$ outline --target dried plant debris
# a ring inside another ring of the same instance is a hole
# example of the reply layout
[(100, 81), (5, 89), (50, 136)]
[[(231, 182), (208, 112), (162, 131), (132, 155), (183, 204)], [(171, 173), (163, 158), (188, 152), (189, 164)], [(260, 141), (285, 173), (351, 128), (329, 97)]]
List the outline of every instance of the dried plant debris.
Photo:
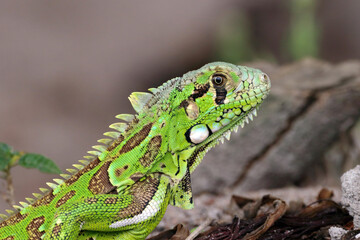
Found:
[(190, 232), (188, 229), (181, 224), (177, 224), (173, 229), (167, 230), (162, 232), (156, 236), (146, 239), (149, 240), (170, 240), (168, 239), (175, 240), (183, 240), (187, 237), (189, 236)]
[(358, 231), (353, 230), (353, 218), (348, 214), (347, 210), (343, 208), (337, 203), (331, 200), (332, 192), (326, 189), (322, 189), (319, 194), (317, 201), (306, 206), (300, 202), (293, 202), (287, 203), (281, 199), (268, 195), (263, 196), (261, 199), (251, 199), (239, 196), (233, 196), (228, 211), (236, 215), (231, 224), (225, 224), (211, 223), (207, 230), (196, 236), (189, 237), (189, 232), (182, 226), (177, 225), (174, 229), (166, 231), (150, 239), (152, 240), (175, 239), (218, 240), (233, 240), (237, 239), (248, 240), (266, 240), (305, 239), (317, 240), (318, 239), (337, 239), (329, 236), (329, 228), (333, 226), (340, 226), (347, 233), (338, 239), (341, 240), (348, 240), (357, 239)]

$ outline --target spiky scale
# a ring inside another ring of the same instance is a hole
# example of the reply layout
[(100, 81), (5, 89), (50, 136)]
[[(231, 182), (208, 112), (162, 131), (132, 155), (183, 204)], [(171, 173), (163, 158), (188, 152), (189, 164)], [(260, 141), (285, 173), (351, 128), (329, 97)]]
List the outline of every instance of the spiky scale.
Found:
[(96, 141), (105, 145), (108, 145), (112, 142), (114, 141), (112, 139), (104, 138), (105, 139), (100, 139)]
[(239, 126), (235, 126), (234, 129), (235, 132), (238, 132)]
[(53, 189), (57, 188), (58, 185), (54, 183), (49, 182), (45, 183), (51, 188)]
[(119, 114), (115, 116), (116, 118), (127, 122), (132, 122), (134, 120), (135, 116), (132, 114)]
[(5, 219), (8, 217), (8, 216), (4, 214), (0, 214), (0, 218)]
[(252, 122), (253, 120), (253, 116), (250, 114), (252, 113), (249, 114), (249, 118)]
[(20, 211), (24, 208), (22, 207), (17, 205), (13, 205), (12, 207), (17, 210)]
[(78, 171), (74, 169), (67, 169), (65, 170), (72, 174), (76, 174)]
[(64, 183), (64, 180), (60, 179), (55, 179), (57, 178), (53, 179), (53, 181), (57, 183), (58, 185), (62, 185), (60, 184)]
[(82, 157), (86, 159), (93, 160), (95, 158), (94, 155), (88, 156), (90, 155), (86, 156), (84, 156)]
[(47, 193), (49, 190), (50, 189), (44, 188), (39, 188), (40, 191), (44, 193)]
[(86, 152), (92, 155), (97, 156), (101, 154), (101, 152), (97, 151), (88, 151)]
[(79, 160), (80, 163), (84, 165), (86, 165), (90, 163), (89, 161), (85, 160)]
[(24, 208), (28, 206), (29, 206), (29, 204), (25, 202), (19, 202), (22, 206)]
[(133, 92), (129, 97), (129, 99), (134, 109), (137, 113), (141, 113), (142, 110), (148, 101), (152, 98), (153, 94), (144, 92)]
[(60, 174), (60, 176), (64, 178), (66, 180), (70, 178), (72, 176), (68, 174)]
[(156, 88), (149, 88), (148, 90), (154, 94), (156, 94), (159, 90)]
[(12, 210), (8, 209), (4, 210), (10, 215), (13, 215), (15, 212)]
[(107, 151), (105, 150), (108, 148), (103, 145), (96, 145), (92, 146), (92, 148), (100, 152)]
[(118, 139), (121, 134), (122, 133), (111, 131), (109, 132), (105, 132), (103, 135), (110, 137), (114, 139)]
[(225, 136), (225, 138), (229, 141), (231, 136), (231, 132), (229, 131), (227, 132), (226, 132), (224, 136)]
[(84, 166), (79, 164), (74, 164), (71, 166), (73, 166), (78, 169), (81, 170), (82, 170)]
[(38, 193), (32, 193), (33, 196), (37, 199), (41, 198), (43, 195)]
[(24, 198), (31, 204), (35, 202), (35, 199), (27, 197), (28, 198)]
[(126, 123), (118, 122), (120, 123), (114, 123), (109, 126), (109, 128), (110, 128), (122, 133), (125, 131), (128, 126)]

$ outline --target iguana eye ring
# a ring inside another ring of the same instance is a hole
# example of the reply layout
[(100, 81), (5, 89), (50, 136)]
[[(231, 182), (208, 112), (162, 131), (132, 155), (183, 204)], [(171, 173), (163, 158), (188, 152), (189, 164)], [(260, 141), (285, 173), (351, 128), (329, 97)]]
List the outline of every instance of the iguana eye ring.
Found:
[(214, 75), (212, 78), (212, 82), (214, 85), (215, 86), (220, 87), (224, 85), (226, 78), (222, 75)]

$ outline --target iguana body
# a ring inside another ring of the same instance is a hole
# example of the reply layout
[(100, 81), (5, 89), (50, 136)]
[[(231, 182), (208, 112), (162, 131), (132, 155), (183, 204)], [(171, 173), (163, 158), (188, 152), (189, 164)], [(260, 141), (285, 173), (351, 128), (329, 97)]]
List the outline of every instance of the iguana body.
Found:
[(62, 175), (66, 180), (55, 179), (56, 184), (52, 183), (48, 184), (52, 189), (43, 195), (35, 194), (37, 200), (28, 199), (32, 204), (22, 203), (23, 207), (0, 224), (0, 239), (14, 240), (37, 239), (143, 239), (154, 229), (161, 219), (169, 203), (187, 209), (193, 208), (193, 201), (190, 180), (190, 175), (202, 159), (205, 153), (225, 137), (229, 136), (231, 130), (236, 129), (255, 114), (256, 109), (269, 92), (270, 82), (267, 75), (256, 69), (219, 62), (206, 65), (198, 70), (189, 72), (182, 77), (170, 80), (158, 88), (150, 89), (151, 93), (133, 93), (129, 98), (138, 115), (122, 114), (116, 117), (129, 123), (117, 123), (109, 126), (117, 131), (105, 133), (110, 138), (98, 140), (104, 145), (94, 146), (96, 151), (88, 152), (96, 157), (88, 157), (92, 162), (73, 165), (80, 171), (69, 170), (72, 175)]

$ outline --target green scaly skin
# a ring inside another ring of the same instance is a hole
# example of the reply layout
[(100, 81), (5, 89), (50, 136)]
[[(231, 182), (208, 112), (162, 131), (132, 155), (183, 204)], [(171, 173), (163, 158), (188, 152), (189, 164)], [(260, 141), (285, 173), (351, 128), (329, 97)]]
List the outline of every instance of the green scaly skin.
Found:
[(189, 72), (182, 77), (170, 80), (157, 88), (149, 89), (151, 93), (133, 93), (129, 98), (138, 115), (121, 114), (116, 117), (125, 122), (110, 125), (117, 131), (105, 133), (109, 138), (99, 140), (103, 145), (94, 146), (95, 151), (88, 152), (96, 157), (85, 157), (92, 162), (81, 161), (73, 166), (81, 170), (68, 169), (71, 175), (61, 174), (66, 180), (54, 179), (57, 184), (49, 183), (51, 190), (40, 189), (45, 195), (34, 194), (37, 199), (26, 199), (32, 204), (20, 203), (22, 207), (16, 206), (19, 210), (0, 223), (0, 239), (14, 240), (35, 239), (144, 239), (158, 224), (169, 204), (190, 210), (194, 206), (191, 189), (190, 176), (208, 150), (224, 139), (230, 137), (230, 130), (236, 130), (256, 114), (256, 109), (269, 93), (270, 81), (267, 75), (256, 69), (219, 62), (215, 62), (204, 66), (198, 70)]

